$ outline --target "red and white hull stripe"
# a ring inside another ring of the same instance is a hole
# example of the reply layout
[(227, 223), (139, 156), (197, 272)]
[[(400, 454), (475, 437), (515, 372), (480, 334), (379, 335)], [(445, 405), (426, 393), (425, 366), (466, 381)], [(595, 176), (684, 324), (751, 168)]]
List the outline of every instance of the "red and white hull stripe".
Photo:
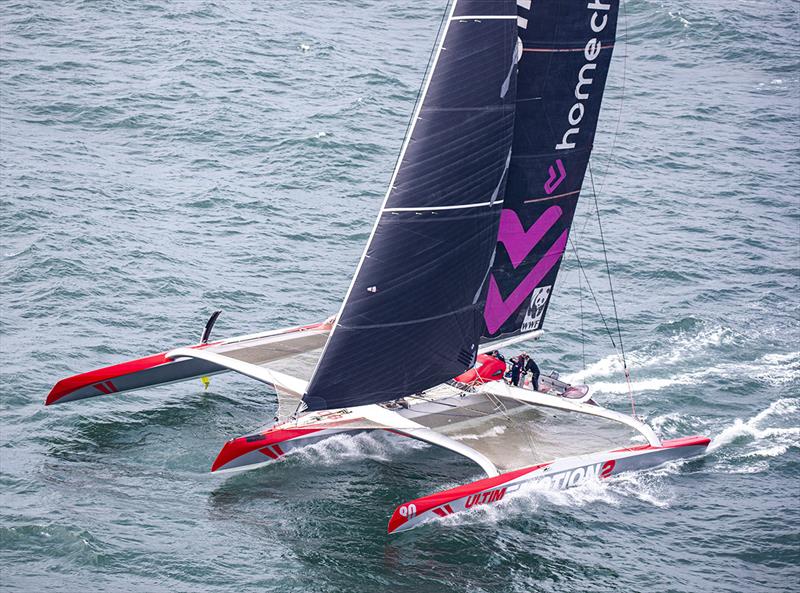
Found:
[(331, 436), (339, 431), (315, 428), (299, 428), (291, 429), (271, 428), (262, 432), (236, 438), (229, 440), (223, 447), (212, 465), (211, 472), (226, 471), (234, 471), (255, 468), (277, 460), (293, 449), (308, 445)]

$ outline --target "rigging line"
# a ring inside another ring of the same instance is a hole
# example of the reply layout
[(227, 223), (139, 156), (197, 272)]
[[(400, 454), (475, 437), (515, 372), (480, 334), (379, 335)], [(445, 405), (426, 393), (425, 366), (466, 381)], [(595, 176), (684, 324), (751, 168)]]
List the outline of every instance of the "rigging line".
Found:
[(633, 418), (637, 418), (630, 378), (630, 374), (627, 363), (616, 302), (615, 297), (605, 241), (597, 196), (594, 183), (591, 161), (589, 164), (589, 172), (598, 224), (599, 231), (607, 273), (609, 287), (612, 303), (618, 338), (619, 340), (624, 372), (629, 393)]
[[(554, 282), (553, 293), (559, 292), (562, 287), (568, 286), (571, 279), (571, 275), (573, 271), (577, 271), (577, 275), (579, 287), (580, 326), (581, 341), (582, 349), (582, 359), (583, 371), (586, 367), (585, 329), (584, 328), (584, 311), (582, 301), (582, 283), (580, 270), (577, 267), (575, 270), (567, 268), (566, 264), (569, 260), (570, 254), (566, 250), (563, 255), (562, 264), (563, 271), (557, 276)], [(577, 236), (575, 240), (577, 244)]]
[(595, 207), (597, 214), (598, 226), (607, 274), (615, 321), (620, 347), (622, 358), (626, 369), (627, 369), (624, 345), (622, 338), (621, 330), (614, 292), (606, 246), (601, 219), (597, 196), (595, 191), (591, 163), (589, 163), (590, 182), (591, 181)]
[[(622, 77), (620, 103), (615, 130), (612, 139), (612, 144), (608, 159), (599, 189), (597, 193), (601, 194), (608, 177), (608, 173), (612, 164), (615, 160), (615, 150), (621, 124), (625, 98), (628, 47), (627, 43), (628, 35), (628, 19), (625, 0), (621, 0), (620, 5), (623, 15), (623, 29), (624, 51), (622, 58)], [(587, 215), (580, 234), (583, 235), (594, 212), (590, 211)]]
[[(457, 416), (466, 417), (472, 417), (485, 416), (486, 414), (484, 411), (470, 406), (460, 406), (432, 399), (431, 396), (427, 396), (423, 393), (410, 396), (416, 399), (420, 399), (427, 402), (435, 405), (439, 405), (444, 407), (457, 408), (462, 410), (474, 412), (477, 416), (469, 416), (462, 414), (448, 414), (441, 412), (436, 412), (436, 414)], [(462, 393), (462, 398), (464, 393), (472, 393), (456, 387), (455, 389), (459, 389)], [(493, 411), (497, 411), (497, 407)]]
[(577, 253), (576, 247), (571, 238), (570, 237), (569, 241), (578, 264), (591, 295), (593, 299), (604, 326), (607, 334), (615, 350), (618, 351), (618, 348), (614, 339), (613, 334), (609, 327), (605, 316), (603, 313), (598, 300), (589, 280), (581, 261)]
[(499, 409), (508, 424), (506, 425), (511, 425), (522, 431), (526, 438), (531, 455), (535, 455), (535, 445), (532, 436), (532, 432), (530, 426), (526, 423), (518, 422), (508, 411), (507, 407), (500, 398), (492, 394), (486, 393), (485, 395), (489, 401), (495, 405), (495, 409)]
[(582, 294), (583, 290), (582, 287), (582, 283), (581, 274), (578, 272), (579, 296), (580, 320), (580, 329), (582, 352), (582, 369), (585, 373), (586, 367), (585, 331), (584, 328), (584, 314)]
[(625, 0), (621, 0), (620, 5), (623, 15), (623, 26), (624, 52), (622, 58), (622, 73), (621, 94), (619, 111), (609, 159), (603, 176), (601, 185), (598, 193), (602, 192), (602, 190), (608, 177), (608, 172), (613, 161), (615, 148), (621, 124), (622, 116), (624, 105), (627, 67), (627, 61), (628, 47), (627, 43), (628, 35), (628, 20)]

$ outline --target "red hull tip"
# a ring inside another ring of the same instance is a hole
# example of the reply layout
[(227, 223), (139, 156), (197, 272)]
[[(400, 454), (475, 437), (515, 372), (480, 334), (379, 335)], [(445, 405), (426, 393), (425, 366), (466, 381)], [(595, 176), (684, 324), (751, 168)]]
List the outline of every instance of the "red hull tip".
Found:
[(119, 391), (118, 386), (113, 382), (117, 379), (127, 375), (143, 371), (172, 361), (162, 353), (152, 355), (101, 368), (64, 378), (58, 381), (51, 390), (46, 399), (45, 405), (51, 405), (58, 402), (73, 393), (86, 388), (91, 388), (90, 394), (81, 394), (79, 398), (94, 396), (108, 395)]
[(47, 395), (44, 406), (48, 406), (58, 402), (61, 397), (57, 390), (59, 385), (57, 383), (50, 391)]
[(387, 534), (392, 534), (397, 529), (403, 525), (407, 520), (407, 518), (400, 515), (399, 506), (394, 512), (388, 524)]
[(211, 473), (216, 471), (238, 457), (258, 447), (247, 448), (241, 445), (240, 442), (246, 440), (242, 437), (227, 442), (219, 452), (211, 467)]
[(311, 433), (320, 432), (320, 428), (298, 428), (296, 429), (271, 429), (259, 434), (248, 435), (229, 440), (220, 451), (212, 465), (211, 472), (220, 470), (231, 464), (230, 469), (240, 466), (252, 464), (252, 459), (244, 460), (237, 464), (232, 462), (256, 451), (264, 455), (263, 461), (276, 460), (284, 454), (280, 444)]

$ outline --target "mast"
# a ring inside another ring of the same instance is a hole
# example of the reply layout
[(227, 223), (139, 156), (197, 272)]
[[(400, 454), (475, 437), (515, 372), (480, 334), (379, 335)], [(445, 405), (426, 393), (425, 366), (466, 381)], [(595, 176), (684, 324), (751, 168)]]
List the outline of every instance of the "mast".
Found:
[(483, 326), (484, 288), (493, 256), (513, 136), (518, 50), (516, 3), (512, 0), (456, 0), (451, 4), (440, 38), (381, 210), (327, 343), (303, 399), (310, 410), (379, 403), (416, 393), (460, 374), (474, 363)]
[(591, 152), (615, 38), (619, 0), (564, 0), (544, 2), (518, 0), (519, 32), (523, 47), (518, 76), (513, 147), (504, 204), (500, 220), (495, 260), (490, 274), (484, 315), (485, 329), (482, 341), (487, 342), (538, 330), (542, 327), (562, 259)]

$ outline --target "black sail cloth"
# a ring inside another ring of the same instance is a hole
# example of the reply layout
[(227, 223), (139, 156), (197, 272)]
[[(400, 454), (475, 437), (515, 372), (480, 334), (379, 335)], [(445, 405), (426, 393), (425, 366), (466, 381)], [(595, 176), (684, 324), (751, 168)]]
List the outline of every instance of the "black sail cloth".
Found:
[(518, 48), (516, 4), (513, 0), (456, 0), (447, 19), (430, 74), (378, 220), (334, 328), (303, 399), (309, 409), (335, 408), (387, 401), (418, 392), (456, 376), (473, 364), (483, 326), (484, 288), (495, 247), (513, 136)]

